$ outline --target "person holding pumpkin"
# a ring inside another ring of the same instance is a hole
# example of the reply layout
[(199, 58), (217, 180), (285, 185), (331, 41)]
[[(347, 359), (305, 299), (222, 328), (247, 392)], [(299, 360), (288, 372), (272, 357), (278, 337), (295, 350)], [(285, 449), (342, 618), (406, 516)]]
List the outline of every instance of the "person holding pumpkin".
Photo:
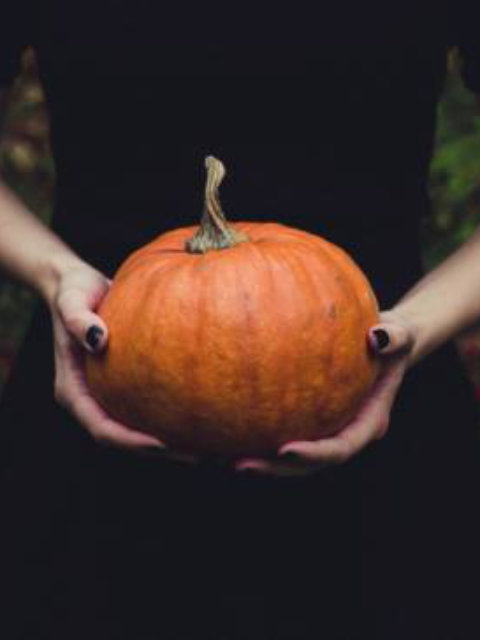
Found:
[[(0, 185), (0, 265), (37, 292), (40, 300), (0, 405), (2, 468), (2, 597), (1, 636), (14, 639), (190, 640), (194, 638), (370, 640), (479, 638), (475, 591), (465, 587), (478, 579), (478, 527), (474, 516), (480, 468), (479, 411), (451, 338), (480, 319), (479, 232), (429, 275), (421, 267), (419, 227), (429, 210), (426, 181), (433, 142), (435, 111), (444, 84), (447, 49), (458, 45), (464, 61), (463, 78), (468, 88), (480, 95), (480, 40), (473, 31), (479, 10), (467, 1), (437, 5), (433, 30), (427, 6), (349, 8), (349, 21), (334, 7), (319, 25), (308, 5), (294, 15), (276, 6), (276, 28), (271, 30), (268, 7), (256, 5), (254, 23), (245, 4), (217, 14), (214, 6), (191, 8), (188, 24), (180, 8), (169, 6), (159, 24), (149, 9), (95, 7), (94, 14), (73, 6), (38, 7), (25, 1), (8, 10), (0, 43), (0, 81), (6, 92), (15, 75), (19, 50), (28, 43), (35, 47), (51, 120), (52, 146), (57, 176), (53, 229), (46, 228), (5, 184)], [(230, 175), (222, 193), (232, 218), (279, 222), (323, 236), (349, 251), (368, 277), (380, 303), (381, 315), (365, 336), (380, 372), (356, 415), (338, 434), (318, 440), (286, 442), (275, 459), (245, 458), (223, 467), (170, 449), (161, 441), (112, 418), (92, 396), (85, 379), (85, 355), (108, 351), (109, 327), (96, 311), (109, 290), (117, 267), (129, 253), (165, 230), (197, 223), (203, 158), (211, 152), (224, 160)], [(119, 99), (118, 86), (129, 87)]]

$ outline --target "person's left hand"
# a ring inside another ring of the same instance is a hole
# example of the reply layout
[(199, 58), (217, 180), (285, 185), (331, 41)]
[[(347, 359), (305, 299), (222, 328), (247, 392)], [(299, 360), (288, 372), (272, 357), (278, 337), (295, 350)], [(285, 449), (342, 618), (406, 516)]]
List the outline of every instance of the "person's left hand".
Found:
[(410, 356), (416, 340), (416, 331), (406, 321), (392, 310), (380, 313), (380, 322), (372, 327), (368, 334), (368, 345), (381, 360), (380, 373), (355, 416), (337, 435), (315, 441), (291, 441), (280, 447), (276, 459), (261, 459), (251, 458), (239, 460), (235, 463), (235, 470), (280, 476), (302, 476), (314, 473), (326, 465), (343, 463), (356, 454), (372, 441), (382, 438), (388, 430), (391, 409), (406, 371), (410, 363)]

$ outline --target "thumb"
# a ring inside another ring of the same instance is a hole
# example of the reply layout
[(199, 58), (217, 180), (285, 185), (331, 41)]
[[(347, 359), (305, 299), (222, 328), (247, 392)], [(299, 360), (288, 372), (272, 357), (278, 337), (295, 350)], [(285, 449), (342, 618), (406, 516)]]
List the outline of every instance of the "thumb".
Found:
[(58, 297), (57, 305), (58, 310), (62, 321), (70, 334), (85, 348), (92, 353), (100, 352), (106, 347), (108, 336), (108, 330), (104, 321), (96, 314), (90, 310), (88, 297), (86, 293), (79, 290), (71, 290)]
[(370, 345), (374, 352), (382, 355), (393, 354), (403, 350), (409, 350), (413, 345), (413, 335), (410, 329), (398, 323), (390, 322), (385, 322), (376, 325), (370, 329), (368, 336)]

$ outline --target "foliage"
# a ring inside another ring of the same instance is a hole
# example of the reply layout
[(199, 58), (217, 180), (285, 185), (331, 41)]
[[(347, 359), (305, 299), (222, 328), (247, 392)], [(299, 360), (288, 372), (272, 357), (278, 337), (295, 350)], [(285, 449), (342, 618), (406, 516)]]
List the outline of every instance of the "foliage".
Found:
[(449, 57), (449, 71), (443, 97), (438, 107), (435, 151), (430, 168), (429, 190), (432, 203), (432, 215), (425, 225), (423, 239), (425, 265), (429, 269), (435, 266), (463, 243), (473, 232), (480, 220), (480, 110), (476, 104), (474, 95), (463, 86), (459, 71), (461, 62), (455, 49)]
[[(43, 93), (38, 82), (33, 51), (27, 50), (22, 61), (22, 72), (12, 90), (12, 98), (6, 115), (5, 130), (1, 140), (0, 153), (0, 173), (5, 181), (11, 185), (31, 210), (46, 222), (50, 221), (54, 181), (54, 168), (49, 148), (48, 121), (45, 109)], [(30, 290), (0, 273), (0, 389), (6, 377), (31, 315), (34, 297)]]

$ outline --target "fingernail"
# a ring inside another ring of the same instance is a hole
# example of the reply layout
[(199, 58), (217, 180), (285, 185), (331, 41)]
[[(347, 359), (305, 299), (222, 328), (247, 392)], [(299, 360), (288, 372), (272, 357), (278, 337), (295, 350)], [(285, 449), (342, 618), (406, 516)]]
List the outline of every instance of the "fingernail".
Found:
[(377, 344), (378, 349), (381, 350), (385, 349), (389, 344), (390, 343), (390, 339), (388, 333), (383, 329), (376, 329), (374, 330), (373, 331)]
[(87, 331), (85, 336), (88, 346), (95, 350), (98, 346), (104, 333), (103, 329), (96, 325), (92, 325)]

